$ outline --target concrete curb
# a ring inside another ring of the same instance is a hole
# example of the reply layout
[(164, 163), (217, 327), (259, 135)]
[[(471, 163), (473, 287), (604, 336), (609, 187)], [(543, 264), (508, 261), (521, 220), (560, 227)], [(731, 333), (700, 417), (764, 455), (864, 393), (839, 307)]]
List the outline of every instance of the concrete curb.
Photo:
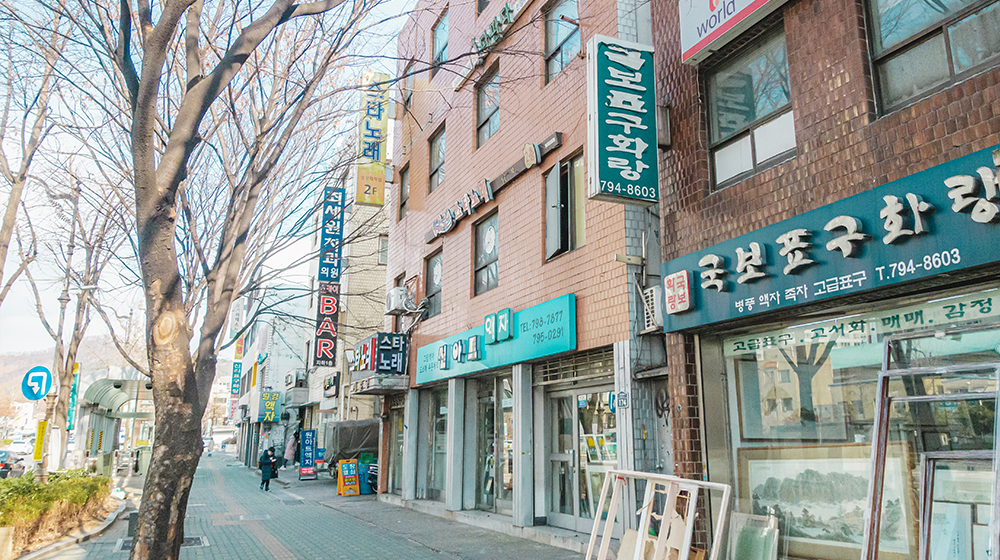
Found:
[(126, 502), (118, 498), (114, 498), (118, 503), (117, 509), (109, 515), (101, 525), (93, 531), (85, 534), (78, 537), (65, 539), (54, 543), (46, 547), (21, 556), (16, 560), (34, 560), (50, 553), (58, 551), (73, 545), (88, 541), (94, 537), (102, 533), (119, 517), (126, 507)]

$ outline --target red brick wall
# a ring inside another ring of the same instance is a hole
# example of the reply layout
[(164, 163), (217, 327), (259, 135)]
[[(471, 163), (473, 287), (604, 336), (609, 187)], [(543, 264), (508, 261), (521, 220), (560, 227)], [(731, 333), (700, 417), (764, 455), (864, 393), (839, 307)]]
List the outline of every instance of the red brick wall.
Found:
[[(876, 112), (865, 25), (865, 3), (853, 0), (793, 0), (781, 8), (787, 47), (797, 146), (797, 156), (733, 186), (713, 193), (710, 180), (705, 93), (697, 69), (681, 64), (678, 2), (671, 0), (652, 1), (654, 44), (656, 48), (658, 93), (672, 108), (673, 147), (661, 155), (664, 260), (676, 258), (995, 144), (1000, 143), (1000, 70), (995, 67), (882, 117)], [(691, 407), (691, 416), (675, 416), (674, 439), (684, 476), (702, 476), (701, 469), (680, 458), (681, 453), (694, 453), (698, 419), (697, 409)], [(672, 397), (683, 397), (691, 387), (688, 369), (692, 362), (677, 337), (669, 337)]]
[[(531, 2), (513, 27), (518, 30), (500, 45), (504, 51), (490, 56), (461, 90), (454, 92), (453, 83), (468, 57), (439, 70), (432, 78), (427, 71), (416, 76), (412, 108), (395, 123), (394, 164), (398, 171), (408, 164), (410, 173), (409, 215), (397, 223), (395, 209), (390, 227), (388, 278), (419, 275), (418, 299), (424, 295), (424, 259), (443, 246), (442, 313), (422, 323), (414, 333), (413, 348), (482, 324), (485, 315), (510, 306), (516, 311), (573, 291), (577, 295), (578, 349), (601, 347), (629, 337), (626, 266), (612, 261), (614, 253), (625, 253), (624, 212), (620, 204), (586, 201), (586, 246), (546, 263), (544, 256), (544, 174), (556, 163), (584, 150), (586, 135), (586, 60), (576, 57), (550, 84), (544, 84), (542, 1)], [(563, 133), (563, 147), (504, 189), (493, 203), (479, 207), (473, 216), (464, 218), (455, 229), (428, 245), (423, 238), (439, 214), (472, 188), (479, 187), (484, 177), (494, 178), (521, 158), (525, 143), (539, 143), (554, 132)], [(473, 298), (474, 224), (499, 208), (499, 287)], [(446, 4), (422, 1), (400, 36), (401, 75), (411, 56), (418, 59), (416, 68), (425, 68), (430, 52), (431, 30)], [(502, 7), (502, 2), (495, 0), (477, 18), (474, 2), (453, 2), (449, 7), (449, 58), (467, 52), (473, 36), (480, 34)], [(500, 80), (500, 131), (476, 149), (475, 80), (498, 63)], [(584, 42), (595, 33), (614, 34), (616, 28), (614, 4), (606, 0), (580, 0), (580, 16)], [(429, 137), (446, 122), (445, 180), (433, 193), (428, 193)], [(389, 204), (396, 205), (398, 184), (392, 186)]]

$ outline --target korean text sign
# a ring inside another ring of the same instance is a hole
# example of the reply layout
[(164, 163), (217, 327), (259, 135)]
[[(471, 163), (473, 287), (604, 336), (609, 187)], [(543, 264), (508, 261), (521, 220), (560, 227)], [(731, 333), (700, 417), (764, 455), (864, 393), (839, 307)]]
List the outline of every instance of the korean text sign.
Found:
[(644, 205), (656, 204), (659, 200), (656, 107), (652, 47), (597, 35), (592, 38), (586, 50), (587, 56), (589, 181), (588, 196), (597, 199)]
[(260, 402), (258, 410), (258, 422), (278, 422), (279, 409), (281, 393), (276, 391), (272, 392), (260, 392)]
[(340, 308), (340, 284), (336, 282), (322, 282), (319, 284), (318, 297), (316, 331), (315, 331), (313, 364), (316, 366), (331, 367), (335, 366), (336, 360), (336, 343), (338, 334), (337, 330)]
[(300, 448), (301, 455), (300, 460), (300, 475), (315, 475), (316, 449), (316, 430), (303, 430), (301, 433)]
[(379, 206), (384, 205), (385, 185), (385, 155), (388, 124), (388, 101), (386, 93), (389, 81), (389, 75), (375, 72), (364, 72), (361, 98), (361, 109), (358, 133), (359, 138), (356, 195), (355, 200), (357, 204)]
[(966, 269), (1000, 261), (1000, 153), (995, 146), (897, 180), (694, 253), (670, 261), (661, 266), (664, 279), (681, 270), (691, 271), (690, 309), (677, 313), (666, 309), (664, 331), (671, 332), (813, 302)]

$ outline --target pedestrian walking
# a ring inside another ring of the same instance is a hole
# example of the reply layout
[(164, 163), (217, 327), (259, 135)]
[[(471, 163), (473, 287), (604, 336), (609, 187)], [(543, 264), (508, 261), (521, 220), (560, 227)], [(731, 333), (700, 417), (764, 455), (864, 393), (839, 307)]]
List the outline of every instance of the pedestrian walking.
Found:
[(296, 452), (296, 435), (293, 431), (287, 440), (284, 454), (282, 468), (289, 465), (293, 465)]
[(277, 477), (277, 460), (274, 447), (269, 447), (260, 459), (261, 479), (261, 483), (260, 488), (265, 491), (269, 491), (270, 480)]

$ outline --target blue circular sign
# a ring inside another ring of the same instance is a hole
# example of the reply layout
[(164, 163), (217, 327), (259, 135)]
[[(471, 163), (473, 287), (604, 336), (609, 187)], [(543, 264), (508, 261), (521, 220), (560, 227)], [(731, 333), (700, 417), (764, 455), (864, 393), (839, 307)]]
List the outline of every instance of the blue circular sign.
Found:
[(35, 401), (42, 399), (48, 394), (52, 387), (53, 380), (50, 370), (43, 366), (36, 366), (28, 371), (22, 381), (22, 393), (28, 400)]

